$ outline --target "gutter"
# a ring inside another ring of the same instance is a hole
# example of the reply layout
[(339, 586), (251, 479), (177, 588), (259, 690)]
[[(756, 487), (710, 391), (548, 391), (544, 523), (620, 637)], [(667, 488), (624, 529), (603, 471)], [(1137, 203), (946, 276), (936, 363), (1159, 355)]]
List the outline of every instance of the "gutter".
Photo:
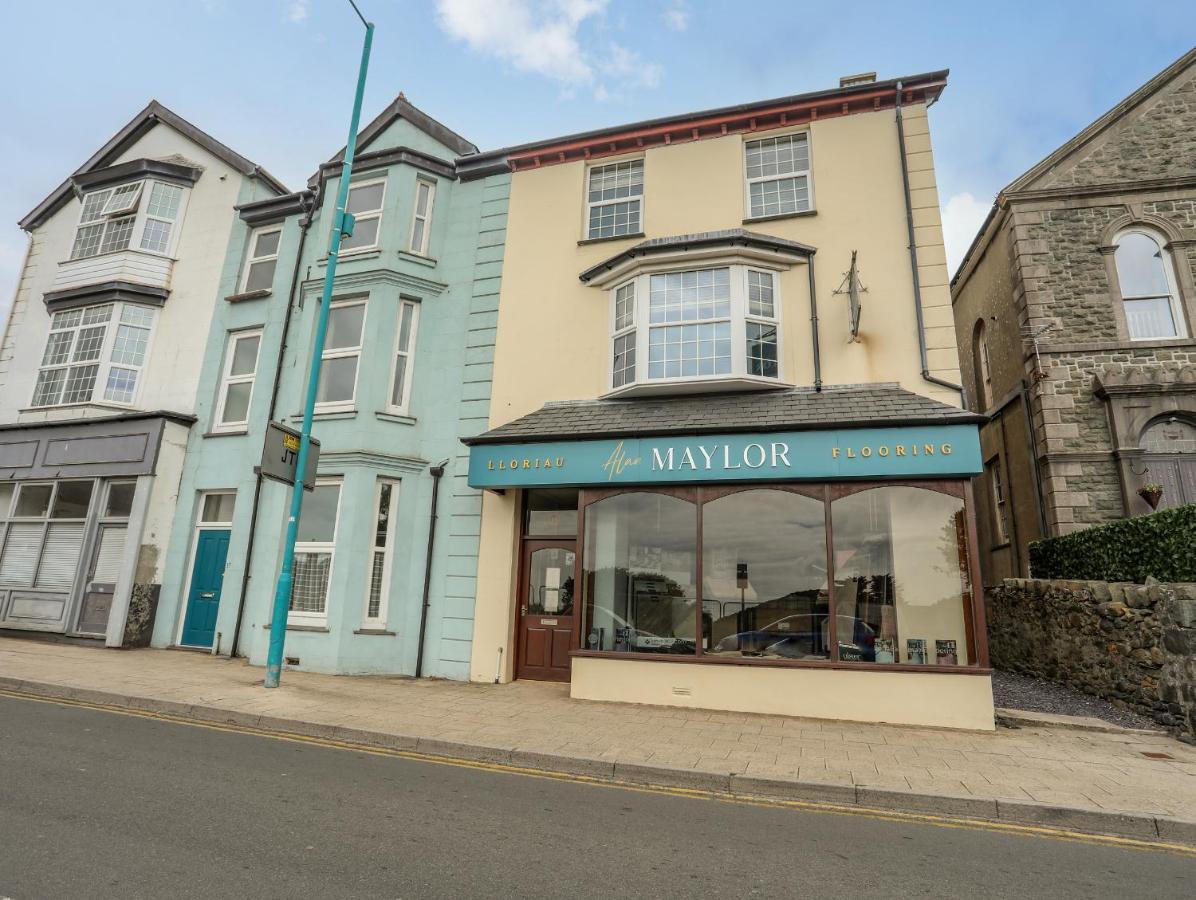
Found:
[(419, 629), (417, 655), (414, 677), (421, 678), (422, 674), (426, 628), (430, 601), (430, 581), (432, 569), (437, 513), (438, 497), (440, 480), (444, 473), (448, 459), (445, 459), (442, 463), (429, 469), (433, 482), (430, 510), (429, 526)]
[[(303, 200), (305, 213), (299, 221), (301, 231), (288, 293), (288, 303), (279, 347), (275, 363), (274, 376), (267, 418), (267, 423), (274, 420), (280, 391), (281, 374), (289, 333), (294, 311), (300, 271), (306, 241), (319, 200), (319, 190)], [(241, 628), (251, 573), (256, 532), (259, 518), (261, 494), (264, 477), (259, 470), (256, 477), (249, 532), (247, 538), (243, 576), (229, 657), (234, 658), (238, 653)]]
[(963, 394), (962, 386), (933, 376), (929, 370), (918, 262), (915, 231), (912, 210), (912, 203), (907, 161), (902, 108), (903, 83), (899, 81), (896, 85), (895, 113), (906, 216), (907, 232), (914, 298), (917, 331), (921, 368), (921, 376), (926, 382), (950, 389)]

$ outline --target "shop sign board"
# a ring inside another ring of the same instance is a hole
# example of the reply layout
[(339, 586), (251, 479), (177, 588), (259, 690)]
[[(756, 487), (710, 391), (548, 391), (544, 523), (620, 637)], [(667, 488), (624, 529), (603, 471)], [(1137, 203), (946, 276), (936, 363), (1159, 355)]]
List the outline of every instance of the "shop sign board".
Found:
[(978, 429), (974, 424), (687, 436), (635, 437), (589, 440), (475, 445), (470, 448), (469, 484), (476, 488), (645, 484), (672, 484), (716, 482), (954, 477), (969, 477), (982, 471)]

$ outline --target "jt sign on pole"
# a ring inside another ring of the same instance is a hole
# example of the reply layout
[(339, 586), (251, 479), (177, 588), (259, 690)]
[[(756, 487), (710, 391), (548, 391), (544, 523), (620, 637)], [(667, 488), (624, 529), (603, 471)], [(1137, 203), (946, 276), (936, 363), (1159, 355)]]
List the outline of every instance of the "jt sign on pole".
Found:
[[(270, 422), (266, 432), (259, 471), (262, 476), (291, 485), (296, 481), (298, 454), (300, 442), (300, 433), (277, 422)], [(320, 445), (317, 440), (311, 439), (304, 480), (305, 490), (314, 490)]]

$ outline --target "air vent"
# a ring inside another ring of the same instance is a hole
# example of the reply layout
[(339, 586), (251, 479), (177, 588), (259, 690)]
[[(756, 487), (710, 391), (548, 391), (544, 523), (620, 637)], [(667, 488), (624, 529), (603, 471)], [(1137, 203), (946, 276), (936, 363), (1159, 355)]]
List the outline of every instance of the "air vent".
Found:
[(692, 695), (692, 689), (688, 687), (673, 687), (671, 692), (675, 695), (682, 696), (688, 696)]
[(868, 72), (840, 77), (839, 82), (840, 88), (844, 88), (866, 84), (875, 83), (876, 79), (876, 72)]
[(288, 656), (284, 658), (287, 665), (296, 666), (300, 665), (300, 657)]

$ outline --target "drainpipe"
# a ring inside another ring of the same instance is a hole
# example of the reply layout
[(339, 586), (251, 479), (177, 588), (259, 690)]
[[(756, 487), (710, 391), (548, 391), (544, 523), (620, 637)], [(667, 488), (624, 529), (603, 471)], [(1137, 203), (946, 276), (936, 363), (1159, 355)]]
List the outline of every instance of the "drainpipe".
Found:
[(433, 479), (433, 483), (423, 589), (415, 675), (416, 679), (422, 677), (425, 637), (428, 612), (430, 604), (430, 581), (433, 559), (435, 532), (437, 516), (438, 493), (440, 480), (444, 473), (447, 458), (438, 465), (431, 467), (429, 471)]
[(895, 105), (897, 132), (905, 205), (909, 253), (911, 266), (917, 331), (919, 346), (922, 378), (930, 383), (963, 393), (963, 386), (932, 376), (929, 370), (918, 262), (907, 161), (902, 109), (903, 84), (899, 81), (896, 86), (896, 100)]
[[(291, 276), (287, 307), (280, 344), (275, 363), (272, 390), (267, 419), (267, 423), (274, 420), (280, 389), (281, 373), (295, 305), (300, 270), (305, 245), (319, 194), (319, 188), (304, 203), (304, 215), (299, 219), (300, 239)], [(242, 621), (249, 583), (259, 515), (261, 492), (264, 478), (259, 472), (256, 477), (249, 533), (248, 533), (243, 576), (229, 658), (235, 658), (238, 653)]]
[(820, 392), (822, 387), (820, 357), (820, 348), (815, 278), (812, 252), (807, 258), (808, 277), (809, 281), (810, 311), (811, 327), (813, 349), (814, 383), (816, 392)]

